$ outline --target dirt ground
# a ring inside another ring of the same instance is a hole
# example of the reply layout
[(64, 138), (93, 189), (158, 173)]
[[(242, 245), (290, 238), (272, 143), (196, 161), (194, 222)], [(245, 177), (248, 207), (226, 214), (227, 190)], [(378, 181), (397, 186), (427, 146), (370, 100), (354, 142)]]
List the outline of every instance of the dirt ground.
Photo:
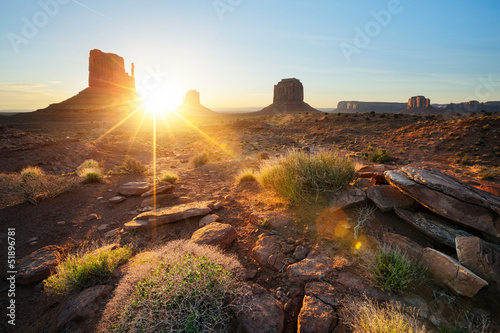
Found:
[[(82, 162), (91, 158), (101, 162), (108, 173), (102, 183), (88, 184), (78, 181), (74, 187), (58, 196), (40, 201), (37, 205), (0, 196), (0, 258), (5, 257), (7, 228), (16, 228), (16, 256), (18, 260), (40, 248), (49, 245), (60, 245), (69, 251), (88, 242), (103, 241), (110, 242), (105, 233), (121, 226), (137, 215), (142, 199), (138, 197), (129, 197), (121, 204), (112, 204), (107, 200), (116, 195), (121, 184), (132, 181), (152, 181), (155, 165), (157, 174), (165, 172), (176, 174), (180, 179), (175, 185), (179, 197), (168, 205), (198, 201), (223, 202), (223, 208), (217, 213), (223, 222), (233, 225), (238, 230), (238, 240), (226, 250), (236, 255), (255, 281), (276, 295), (279, 286), (287, 291), (290, 299), (304, 291), (290, 283), (284, 275), (258, 266), (251, 256), (251, 251), (259, 234), (271, 232), (249, 223), (251, 215), (257, 212), (269, 212), (293, 216), (294, 226), (277, 231), (284, 237), (312, 248), (316, 245), (338, 249), (339, 258), (345, 259), (339, 270), (358, 271), (346, 246), (335, 245), (336, 241), (320, 235), (316, 217), (325, 209), (321, 205), (290, 207), (283, 201), (254, 183), (237, 183), (235, 178), (242, 169), (258, 170), (260, 164), (259, 153), (265, 152), (271, 157), (284, 154), (291, 148), (312, 150), (323, 149), (340, 151), (350, 156), (361, 165), (371, 165), (364, 157), (379, 148), (391, 150), (395, 167), (409, 164), (432, 167), (456, 177), (472, 185), (500, 196), (500, 115), (481, 114), (467, 118), (463, 116), (421, 116), (382, 114), (302, 114), (250, 117), (224, 115), (217, 119), (196, 119), (187, 125), (181, 121), (162, 118), (156, 120), (156, 146), (154, 140), (151, 117), (132, 119), (114, 128), (119, 120), (87, 116), (74, 119), (31, 120), (25, 117), (0, 117), (0, 173), (18, 172), (26, 166), (39, 166), (49, 174), (78, 178), (73, 173)], [(17, 285), (17, 317), (15, 330), (10, 326), (6, 332), (52, 332), (67, 298), (49, 297), (33, 290), (36, 285)], [(187, 239), (198, 227), (198, 219), (180, 222), (152, 232), (123, 235), (119, 241), (132, 243), (138, 248), (147, 248), (175, 239)], [(378, 213), (365, 232), (375, 237), (390, 231), (409, 236), (423, 245), (439, 246), (411, 228), (392, 222), (392, 217)], [(123, 173), (120, 168), (126, 156), (134, 157), (148, 167), (145, 175)], [(202, 167), (194, 168), (190, 160), (202, 152), (208, 152), (210, 162)], [(296, 331), (296, 308), (286, 313), (286, 332)], [(499, 310), (499, 303), (488, 295), (479, 294), (479, 308), (492, 304)], [(7, 304), (6, 292), (8, 286), (4, 278), (0, 285), (0, 302), (3, 310)], [(486, 170), (495, 175), (492, 179), (481, 179)], [(84, 325), (90, 333), (95, 322)], [(8, 327), (3, 314), (0, 327)], [(119, 273), (110, 284), (118, 284)]]

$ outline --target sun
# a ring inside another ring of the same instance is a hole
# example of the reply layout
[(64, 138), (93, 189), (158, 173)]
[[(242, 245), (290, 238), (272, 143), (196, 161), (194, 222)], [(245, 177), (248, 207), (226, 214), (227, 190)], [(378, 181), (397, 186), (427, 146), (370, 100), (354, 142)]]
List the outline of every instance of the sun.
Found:
[(159, 89), (154, 91), (150, 92), (145, 96), (143, 98), (143, 104), (145, 107), (147, 112), (150, 112), (156, 114), (164, 114), (169, 112), (173, 112), (181, 103), (176, 93), (165, 89)]

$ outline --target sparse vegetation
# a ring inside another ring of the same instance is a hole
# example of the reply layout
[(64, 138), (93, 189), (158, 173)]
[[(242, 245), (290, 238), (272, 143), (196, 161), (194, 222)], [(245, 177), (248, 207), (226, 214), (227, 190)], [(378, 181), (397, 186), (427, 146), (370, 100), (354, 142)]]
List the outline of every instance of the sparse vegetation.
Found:
[(0, 174), (0, 195), (10, 199), (14, 202), (19, 202), (28, 201), (31, 203), (36, 204), (40, 201), (47, 198), (51, 198), (67, 191), (75, 185), (76, 181), (74, 177), (50, 175), (46, 175), (44, 171), (37, 167), (27, 167), (18, 174)]
[(497, 176), (497, 172), (493, 170), (488, 168), (484, 168), (484, 169), (480, 171), (478, 175), (481, 180), (493, 180)]
[(108, 245), (94, 250), (84, 249), (75, 254), (70, 255), (57, 266), (56, 273), (45, 280), (45, 286), (49, 293), (60, 294), (64, 294), (73, 291), (79, 291), (87, 287), (104, 283), (109, 280), (113, 271), (121, 264), (127, 261), (130, 257), (131, 253), (131, 249), (127, 247), (119, 247), (115, 245)]
[(261, 153), (257, 154), (257, 158), (260, 160), (265, 160), (269, 159), (269, 154), (266, 152), (259, 152)]
[(387, 246), (381, 246), (369, 264), (371, 273), (377, 285), (379, 285), (382, 289), (402, 293), (408, 290), (416, 282), (421, 280), (425, 275), (425, 270), (420, 266), (410, 261), (406, 255), (395, 249), (390, 248)]
[(348, 297), (344, 302), (341, 310), (341, 314), (344, 320), (344, 323), (350, 327), (354, 333), (425, 333), (429, 331), (418, 322), (418, 310), (411, 307), (406, 307), (398, 303), (391, 302), (380, 305), (375, 301), (369, 298), (358, 298)]
[(194, 167), (200, 167), (208, 163), (209, 161), (209, 157), (207, 152), (203, 152), (192, 158), (191, 162)]
[(274, 162), (270, 162), (264, 163), (258, 176), (258, 180), (264, 187), (273, 189), (279, 194), (294, 203), (307, 198), (307, 196), (315, 196), (317, 200), (319, 195), (324, 194), (333, 193), (339, 190), (354, 179), (355, 171), (353, 162), (348, 158), (339, 154), (323, 150), (314, 154), (293, 150), (295, 151), (289, 151), (287, 155), (278, 159)]
[(384, 164), (391, 162), (393, 159), (392, 153), (389, 150), (385, 149), (378, 149), (372, 153), (368, 155), (368, 160), (369, 160), (375, 163)]
[(122, 167), (121, 168), (122, 170), (129, 173), (142, 175), (143, 174), (147, 171), (147, 168), (141, 162), (134, 158), (129, 156), (128, 156), (124, 159)]
[(77, 169), (76, 172), (79, 177), (83, 178), (85, 182), (90, 183), (101, 182), (104, 175), (104, 171), (100, 164), (96, 161), (92, 159), (84, 161)]
[(173, 241), (157, 252), (146, 254), (134, 260), (134, 278), (118, 288), (117, 292), (118, 298), (113, 300), (110, 313), (104, 315), (111, 327), (110, 331), (119, 332), (144, 332), (154, 330), (160, 332), (229, 332), (229, 323), (232, 315), (229, 309), (226, 297), (234, 292), (234, 272), (241, 270), (241, 266), (234, 258), (224, 254), (214, 247), (198, 245), (184, 241)]
[(173, 184), (177, 182), (179, 178), (175, 175), (167, 173), (165, 173), (158, 179), (162, 182), (167, 182)]
[(257, 178), (255, 174), (250, 170), (246, 169), (239, 173), (236, 179), (237, 181), (238, 182), (250, 182), (257, 181)]

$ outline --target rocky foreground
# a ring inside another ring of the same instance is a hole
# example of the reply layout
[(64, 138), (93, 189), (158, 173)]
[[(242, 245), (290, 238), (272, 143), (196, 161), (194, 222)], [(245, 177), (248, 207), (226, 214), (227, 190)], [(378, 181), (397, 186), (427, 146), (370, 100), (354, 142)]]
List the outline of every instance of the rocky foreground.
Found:
[[(120, 246), (129, 240), (130, 233), (147, 237), (169, 233), (169, 226), (195, 223), (199, 226), (190, 236), (191, 242), (218, 246), (229, 253), (247, 246), (244, 280), (239, 283), (247, 290), (246, 297), (234, 301), (238, 303), (251, 302), (251, 312), (237, 312), (238, 325), (246, 332), (349, 332), (338, 312), (343, 299), (352, 295), (365, 295), (379, 301), (396, 301), (419, 308), (419, 316), (432, 331), (449, 321), (448, 312), (464, 307), (471, 315), (485, 315), (494, 320), (498, 320), (499, 302), (491, 303), (500, 293), (500, 199), (495, 195), (472, 187), (438, 171), (407, 166), (402, 168), (379, 166), (370, 166), (358, 170), (358, 180), (333, 198), (328, 207), (320, 210), (315, 223), (300, 231), (292, 215), (269, 210), (248, 212), (244, 225), (232, 222), (231, 212), (242, 206), (241, 197), (225, 196), (219, 200), (195, 201), (171, 205), (180, 195), (175, 186), (167, 183), (161, 184), (157, 190), (158, 210), (152, 207), (152, 186), (146, 182), (133, 182), (122, 184), (116, 193), (109, 193), (109, 203), (118, 207), (129, 200), (141, 197), (137, 215), (113, 229), (101, 224), (104, 235)], [(383, 242), (406, 253), (411, 260), (427, 268), (433, 281), (426, 292), (401, 295), (388, 293), (376, 287), (350, 260), (357, 260), (338, 247), (326, 246), (325, 239), (336, 244), (343, 238), (338, 233), (340, 226), (352, 235), (356, 222), (346, 218), (346, 214), (362, 207), (372, 207), (379, 220), (390, 219), (397, 227), (385, 225), (380, 233), (367, 221), (362, 226), (359, 239), (367, 244)], [(94, 325), (107, 300), (113, 293), (114, 285), (102, 285), (90, 288), (66, 300), (57, 318), (56, 330), (71, 328), (75, 331), (86, 331)], [(43, 279), (47, 278), (65, 255), (63, 248), (50, 244), (21, 259), (17, 283), (30, 285), (36, 293), (43, 290)], [(119, 285), (119, 277), (131, 267), (124, 265), (116, 277)], [(316, 235), (314, 243), (306, 236), (312, 232)], [(447, 304), (440, 298), (444, 296), (455, 301)], [(255, 230), (248, 235), (248, 226)], [(404, 230), (401, 235), (395, 230)]]

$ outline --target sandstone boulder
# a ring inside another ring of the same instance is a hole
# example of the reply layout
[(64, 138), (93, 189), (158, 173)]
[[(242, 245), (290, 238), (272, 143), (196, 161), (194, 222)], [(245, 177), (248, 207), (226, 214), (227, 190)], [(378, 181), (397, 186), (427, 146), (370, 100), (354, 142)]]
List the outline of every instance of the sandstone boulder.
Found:
[(218, 215), (214, 214), (211, 214), (204, 217), (200, 220), (199, 225), (200, 227), (204, 227), (214, 222), (216, 222), (220, 220), (220, 218)]
[(409, 167), (404, 167), (399, 171), (387, 171), (385, 174), (390, 183), (397, 188), (437, 214), (449, 219), (459, 224), (467, 226), (483, 232), (498, 238), (500, 238), (500, 218), (498, 213), (500, 209), (499, 199), (492, 195), (478, 189), (473, 189), (469, 186), (452, 177), (445, 175), (438, 171)]
[(214, 222), (194, 232), (191, 238), (191, 242), (193, 242), (197, 244), (216, 245), (222, 248), (225, 248), (231, 245), (231, 244), (238, 236), (237, 232), (235, 228), (228, 224), (223, 224)]
[(305, 295), (311, 296), (316, 298), (320, 300), (324, 303), (332, 307), (339, 307), (342, 300), (342, 296), (339, 291), (338, 291), (330, 284), (326, 282), (316, 281), (314, 282), (310, 282), (306, 284), (305, 289)]
[(262, 287), (260, 285), (251, 283), (240, 283), (237, 288), (237, 296), (231, 307), (236, 315), (238, 322), (245, 332), (250, 333), (279, 333), (283, 331), (284, 327), (284, 312), (281, 304)]
[(261, 265), (268, 267), (276, 271), (280, 271), (286, 266), (287, 262), (286, 256), (281, 252), (282, 248), (280, 242), (279, 236), (272, 236), (260, 235), (257, 241), (255, 246), (252, 251), (253, 256), (257, 261)]
[(386, 244), (388, 244), (390, 247), (398, 250), (402, 253), (407, 255), (410, 260), (416, 263), (419, 262), (423, 254), (423, 247), (413, 241), (407, 237), (398, 234), (392, 233), (385, 233), (383, 237)]
[(49, 245), (34, 252), (20, 260), (17, 272), (16, 282), (22, 284), (27, 284), (39, 282), (50, 276), (60, 262), (63, 251), (63, 248), (53, 245)]
[(370, 166), (367, 166), (363, 167), (356, 172), (356, 177), (363, 179), (375, 179), (376, 184), (379, 185), (384, 185), (388, 184), (384, 172), (389, 171), (394, 168), (392, 168), (386, 165), (374, 165)]
[(109, 201), (110, 203), (117, 204), (122, 202), (126, 200), (126, 198), (122, 196), (115, 196), (109, 199)]
[(463, 265), (482, 278), (489, 282), (495, 282), (500, 284), (500, 251), (499, 247), (485, 242), (477, 237), (456, 237), (456, 248), (459, 262)]
[(401, 191), (394, 187), (389, 185), (381, 185), (379, 186), (373, 186), (369, 188), (367, 192), (367, 196), (382, 212), (386, 212), (391, 211), (395, 208), (411, 208), (415, 206), (416, 202), (415, 200), (402, 193)]
[(359, 296), (365, 295), (369, 297), (378, 301), (389, 301), (388, 295), (378, 289), (371, 286), (371, 282), (364, 278), (354, 274), (347, 271), (339, 272), (336, 282), (340, 285), (346, 289), (346, 292)]
[(133, 221), (129, 222), (124, 225), (125, 230), (144, 228), (151, 227), (156, 227), (162, 225), (181, 221), (200, 216), (204, 216), (210, 213), (212, 211), (209, 207), (210, 202), (191, 202), (193, 203), (184, 204), (149, 212), (142, 213), (135, 217)]
[(79, 294), (71, 298), (66, 304), (58, 318), (56, 330), (58, 331), (64, 328), (64, 326), (72, 321), (81, 321), (94, 320), (106, 303), (106, 298), (112, 291), (114, 287), (107, 285), (99, 285), (85, 290)]
[(366, 193), (362, 190), (356, 187), (349, 187), (345, 189), (330, 202), (330, 210), (329, 208), (330, 213), (334, 213), (335, 211), (349, 208), (362, 203), (366, 202)]
[[(175, 186), (170, 184), (166, 185), (160, 186), (156, 189), (156, 195), (163, 194), (171, 193), (175, 191)], [(153, 196), (155, 192), (154, 189), (152, 190), (150, 190), (142, 194), (141, 197), (146, 197)]]
[(429, 248), (425, 248), (420, 263), (429, 270), (429, 272), (436, 281), (448, 287), (460, 295), (472, 298), (479, 290), (488, 285), (488, 283), (465, 267), (461, 265), (458, 261), (436, 250)]
[(473, 235), (447, 224), (443, 221), (436, 217), (425, 213), (419, 212), (415, 213), (401, 208), (396, 208), (395, 211), (397, 215), (414, 227), (431, 238), (442, 244), (455, 248), (455, 237), (469, 237)]
[(130, 196), (139, 196), (146, 192), (150, 190), (151, 186), (147, 183), (143, 182), (128, 182), (130, 183), (123, 184), (118, 191), (119, 195)]
[(327, 259), (320, 258), (313, 255), (311, 252), (307, 258), (291, 265), (287, 267), (287, 272), (290, 279), (294, 282), (303, 282), (310, 281), (323, 278), (329, 274), (333, 271), (333, 267), (329, 263)]
[(306, 295), (304, 298), (302, 306), (298, 318), (298, 332), (303, 333), (328, 333), (334, 328), (337, 322), (337, 317), (335, 312), (332, 307), (324, 303), (320, 300), (314, 297)]

